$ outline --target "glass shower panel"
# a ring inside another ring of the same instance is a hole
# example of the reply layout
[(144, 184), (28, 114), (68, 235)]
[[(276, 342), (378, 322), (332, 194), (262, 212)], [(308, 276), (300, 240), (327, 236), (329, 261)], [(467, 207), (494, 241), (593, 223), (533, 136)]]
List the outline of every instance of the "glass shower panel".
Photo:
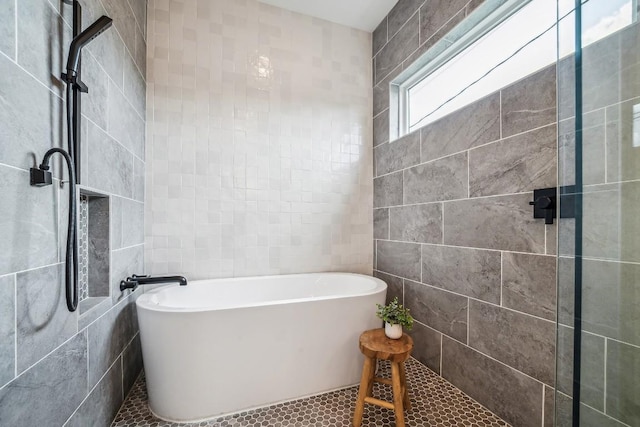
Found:
[(559, 21), (558, 32), (558, 132), (560, 204), (574, 215), (558, 219), (558, 333), (556, 369), (555, 426), (640, 426), (640, 27), (637, 23), (638, 0), (586, 0), (581, 2), (558, 0)]

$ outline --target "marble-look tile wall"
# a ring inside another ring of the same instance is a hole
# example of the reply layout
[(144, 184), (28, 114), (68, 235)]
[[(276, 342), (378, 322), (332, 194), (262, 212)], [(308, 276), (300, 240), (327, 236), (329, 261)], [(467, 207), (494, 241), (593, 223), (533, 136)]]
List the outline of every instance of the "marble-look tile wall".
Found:
[[(53, 161), (54, 185), (42, 188), (29, 187), (29, 168), (39, 163), (47, 148), (66, 146), (64, 123), (64, 85), (59, 78), (72, 36), (71, 7), (58, 0), (6, 0), (0, 9), (0, 163), (0, 325), (0, 426), (109, 425), (142, 366), (134, 301), (139, 290), (133, 296), (123, 295), (114, 287), (109, 298), (87, 311), (70, 313), (66, 308), (64, 285), (64, 247), (66, 240), (67, 187), (60, 188), (62, 162)], [(109, 195), (111, 206), (111, 280), (114, 285), (126, 274), (143, 271), (143, 232), (145, 116), (146, 4), (145, 0), (81, 0), (85, 27), (104, 13), (114, 18), (114, 26), (83, 50), (83, 79), (91, 91), (83, 97), (82, 138), (82, 185)]]
[(149, 2), (149, 130), (147, 150), (146, 259), (151, 273), (181, 273), (192, 279), (339, 270), (371, 274), (373, 258), (372, 237), (371, 59), (371, 34), (253, 1), (218, 0), (214, 1), (157, 0)]
[(555, 384), (556, 228), (533, 218), (529, 203), (534, 189), (557, 186), (556, 68), (554, 64), (396, 141), (389, 142), (389, 81), (483, 2), (462, 0), (453, 2), (400, 0), (374, 33), (374, 228), (376, 252), (375, 274), (390, 285), (389, 297), (399, 296), (417, 320), (412, 334), (416, 344), (414, 356), (513, 425), (538, 427), (553, 422), (553, 416), (544, 415), (545, 402), (552, 401)]
[[(640, 26), (636, 23), (589, 46), (583, 51), (583, 127), (583, 156), (584, 206), (582, 244), (583, 253), (582, 280), (582, 379), (581, 396), (583, 420), (591, 420), (592, 425), (607, 426), (640, 425), (640, 384), (637, 380), (640, 374), (640, 294), (637, 289), (640, 278), (640, 221), (637, 213), (640, 208), (640, 166), (638, 124), (633, 111), (640, 103), (640, 56), (636, 50), (640, 39)], [(574, 220), (564, 219), (560, 221), (559, 296), (558, 383), (559, 411), (563, 416), (561, 425), (570, 425), (573, 366), (573, 288), (574, 284), (573, 245), (574, 233)], [(575, 159), (574, 110), (571, 104), (560, 104), (560, 181), (568, 186), (575, 183)], [(572, 58), (568, 58), (559, 63), (559, 93), (572, 94), (574, 81)]]

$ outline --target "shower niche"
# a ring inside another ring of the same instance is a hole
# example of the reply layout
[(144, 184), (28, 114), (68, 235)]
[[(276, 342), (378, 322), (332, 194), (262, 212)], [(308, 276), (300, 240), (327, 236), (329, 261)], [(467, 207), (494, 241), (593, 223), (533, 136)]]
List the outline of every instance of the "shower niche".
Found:
[(77, 217), (78, 230), (78, 288), (79, 310), (81, 315), (93, 308), (109, 297), (110, 289), (109, 275), (110, 271), (110, 196), (80, 187), (79, 194)]

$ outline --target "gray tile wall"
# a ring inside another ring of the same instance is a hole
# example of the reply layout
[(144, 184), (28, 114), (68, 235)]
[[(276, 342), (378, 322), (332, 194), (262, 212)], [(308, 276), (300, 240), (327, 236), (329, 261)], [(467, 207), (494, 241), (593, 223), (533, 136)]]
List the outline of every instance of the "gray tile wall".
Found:
[(552, 65), (396, 141), (389, 142), (388, 81), (469, 14), (481, 1), (425, 1), (401, 0), (374, 33), (374, 156), (375, 160), (374, 205), (376, 256), (375, 274), (390, 283), (389, 297), (400, 295), (416, 319), (414, 356), (510, 423), (520, 426), (540, 426), (551, 421), (543, 416), (544, 402), (550, 400), (555, 386), (555, 339), (556, 287), (555, 228), (531, 217), (532, 189), (557, 185), (556, 67)]
[[(374, 33), (374, 125), (376, 274), (390, 284), (389, 296), (403, 296), (405, 304), (413, 309), (418, 322), (414, 333), (417, 358), (515, 425), (553, 425), (556, 297), (556, 240), (559, 233), (560, 320), (558, 356), (558, 425), (569, 425), (571, 408), (573, 281), (573, 221), (561, 219), (559, 229), (532, 220), (528, 203), (533, 188), (555, 186), (557, 174), (563, 186), (575, 183), (571, 60), (564, 60), (555, 66), (540, 71), (393, 143), (389, 143), (388, 82), (481, 2), (426, 2), (401, 0)], [(631, 425), (638, 424), (637, 383), (640, 337), (638, 282), (638, 244), (640, 185), (640, 161), (633, 143), (633, 106), (640, 102), (640, 59), (635, 48), (640, 40), (640, 26), (633, 25), (584, 49), (584, 166), (585, 194), (583, 289), (583, 416), (589, 425)], [(414, 41), (416, 16), (420, 24), (419, 48)], [(559, 110), (556, 115), (556, 79), (560, 89)], [(441, 222), (441, 242), (435, 231)], [(419, 156), (413, 147), (420, 143)]]
[[(134, 301), (140, 291), (128, 296), (112, 290), (112, 297), (85, 313), (70, 313), (66, 307), (64, 287), (64, 248), (66, 233), (67, 189), (60, 189), (61, 163), (53, 162), (55, 185), (43, 188), (29, 187), (29, 168), (39, 162), (47, 148), (65, 145), (63, 86), (59, 79), (71, 34), (71, 8), (58, 0), (6, 0), (0, 9), (0, 72), (4, 76), (0, 85), (0, 273), (0, 426), (41, 426), (79, 425), (108, 426), (142, 366)], [(114, 17), (114, 26), (83, 51), (83, 76), (91, 91), (83, 97), (83, 184), (111, 196), (111, 275), (113, 282), (123, 275), (143, 271), (144, 153), (145, 138), (146, 0), (82, 0), (85, 27), (102, 14)]]
[[(640, 367), (640, 272), (639, 241), (640, 221), (637, 213), (640, 208), (640, 158), (632, 136), (634, 129), (633, 106), (640, 104), (640, 57), (637, 52), (640, 35), (640, 26), (636, 23), (587, 47), (583, 55), (584, 119), (583, 147), (584, 193), (583, 253), (582, 356), (581, 367), (582, 375), (581, 402), (585, 405), (582, 420), (594, 425), (640, 425), (639, 383)], [(564, 426), (571, 420), (571, 380), (573, 372), (573, 304), (571, 292), (574, 278), (573, 247), (561, 245), (559, 262), (561, 266), (559, 304), (561, 324), (558, 343), (559, 362), (558, 400)], [(569, 185), (575, 183), (573, 119), (574, 110), (569, 105), (560, 109), (560, 139), (560, 180)], [(573, 67), (567, 58), (559, 75), (561, 91), (566, 91), (573, 82), (572, 76), (565, 73)], [(573, 222), (563, 219), (560, 224), (560, 237), (572, 240), (574, 236)]]

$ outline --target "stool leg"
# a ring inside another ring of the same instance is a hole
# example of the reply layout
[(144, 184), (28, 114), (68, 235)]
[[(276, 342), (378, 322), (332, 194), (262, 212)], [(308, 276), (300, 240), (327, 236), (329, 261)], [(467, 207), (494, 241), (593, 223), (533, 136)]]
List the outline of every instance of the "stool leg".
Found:
[(353, 427), (360, 427), (362, 420), (364, 409), (365, 400), (366, 394), (369, 388), (369, 384), (372, 380), (374, 365), (373, 361), (376, 360), (366, 357), (364, 363), (359, 390), (358, 397), (354, 414), (353, 423)]
[(377, 359), (373, 358), (372, 361), (372, 367), (370, 376), (366, 395), (367, 397), (371, 397), (372, 395), (373, 388), (374, 384), (374, 379), (377, 367)]
[(403, 405), (405, 410), (407, 410), (411, 409), (411, 407), (409, 395), (409, 390), (408, 385), (406, 379), (406, 372), (405, 365), (404, 363), (400, 363), (400, 377), (401, 383), (403, 390)]
[(399, 363), (395, 362), (391, 362), (392, 375), (393, 397), (394, 409), (396, 421), (396, 427), (405, 427), (404, 417), (402, 388), (401, 384), (400, 371)]

